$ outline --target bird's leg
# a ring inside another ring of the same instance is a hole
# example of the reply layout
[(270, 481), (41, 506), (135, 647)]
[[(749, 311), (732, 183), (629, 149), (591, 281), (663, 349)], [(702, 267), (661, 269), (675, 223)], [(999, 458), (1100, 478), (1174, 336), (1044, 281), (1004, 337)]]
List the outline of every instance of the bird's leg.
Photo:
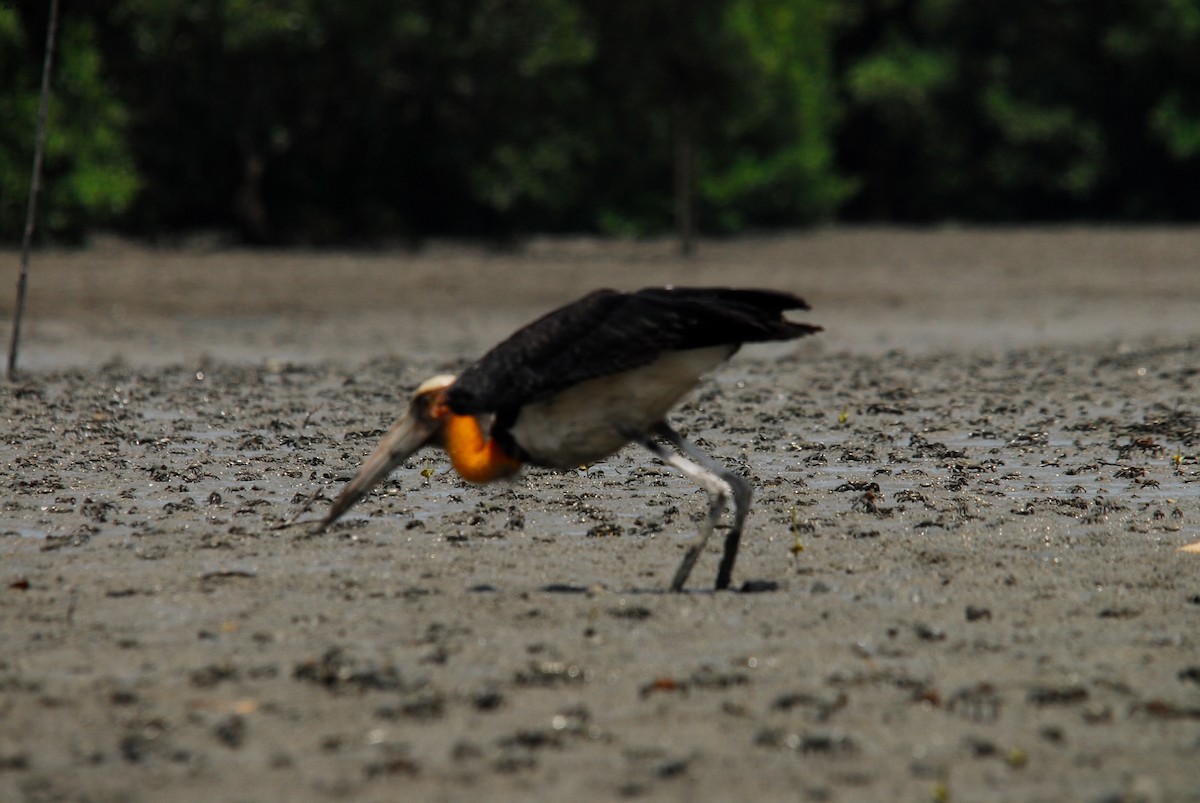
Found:
[[(737, 496), (741, 489), (725, 480), (716, 473), (669, 449), (646, 435), (638, 435), (635, 439), (662, 461), (678, 469), (701, 485), (709, 493), (709, 506), (706, 518), (695, 541), (688, 547), (670, 585), (671, 591), (681, 591), (713, 531), (732, 489)], [(727, 587), (737, 546), (737, 538), (733, 539), (731, 556), (730, 542), (727, 537), (726, 554), (718, 580), (718, 589)], [(673, 443), (677, 440), (683, 442), (682, 438), (663, 423), (656, 431)], [(744, 486), (744, 482), (735, 477), (736, 481)], [(724, 586), (720, 583), (724, 576)]]
[(688, 547), (670, 585), (671, 591), (681, 591), (713, 531), (716, 523), (726, 503), (728, 488), (718, 477), (685, 457), (668, 449), (661, 444), (647, 437), (641, 437), (638, 441), (665, 463), (676, 468), (699, 483), (709, 494), (709, 507), (706, 518), (700, 528), (699, 535)]
[(744, 478), (730, 470), (685, 439), (665, 422), (660, 422), (655, 431), (663, 438), (697, 462), (706, 470), (716, 475), (732, 492), (735, 506), (733, 526), (726, 536), (723, 555), (719, 568), (715, 586), (718, 591), (728, 588), (739, 545), (744, 523), (750, 508), (752, 492), (751, 486)]

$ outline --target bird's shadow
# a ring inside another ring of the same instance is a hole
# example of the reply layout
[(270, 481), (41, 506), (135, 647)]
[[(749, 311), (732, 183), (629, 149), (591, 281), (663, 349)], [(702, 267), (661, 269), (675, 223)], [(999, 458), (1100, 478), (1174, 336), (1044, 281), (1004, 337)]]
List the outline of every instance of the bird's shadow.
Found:
[[(709, 588), (688, 589), (678, 592), (663, 588), (628, 588), (614, 591), (614, 593), (632, 595), (666, 596), (677, 594), (713, 596), (718, 593), (715, 589)], [(771, 593), (781, 590), (780, 582), (769, 580), (746, 580), (740, 587), (729, 589), (732, 593), (743, 594)], [(562, 583), (551, 583), (537, 589), (545, 594), (584, 595), (593, 592), (593, 587)], [(475, 593), (496, 593), (503, 590), (487, 582), (469, 587), (468, 591)]]

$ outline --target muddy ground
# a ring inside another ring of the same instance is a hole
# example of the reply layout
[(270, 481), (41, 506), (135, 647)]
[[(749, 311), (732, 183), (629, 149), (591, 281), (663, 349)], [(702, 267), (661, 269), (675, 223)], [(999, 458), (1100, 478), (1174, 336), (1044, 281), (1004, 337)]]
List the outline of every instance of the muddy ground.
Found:
[[(329, 254), (231, 251), (199, 244), (166, 252), (104, 240), (81, 252), (36, 254), (19, 379), (2, 387), (0, 550), (0, 801), (414, 800), (1200, 801), (1200, 557), (1178, 549), (1200, 540), (1200, 229), (921, 231), (861, 230), (705, 243), (694, 261), (677, 259), (669, 244), (537, 239), (510, 253), (442, 243), (416, 252)], [(706, 382), (672, 420), (686, 434), (752, 478), (757, 496), (730, 592), (712, 593), (719, 547), (712, 543), (683, 595), (663, 592), (705, 505), (701, 492), (636, 449), (566, 475), (531, 470), (510, 485), (467, 487), (438, 455), (420, 455), (323, 537), (287, 522), (316, 491), (315, 519), (426, 375), (460, 367), (518, 324), (597, 285), (631, 288), (659, 282), (766, 285), (806, 295), (825, 334), (794, 344), (747, 348)], [(15, 278), (16, 254), (4, 252), (3, 275)], [(12, 298), (3, 297), (0, 313), (7, 334)]]

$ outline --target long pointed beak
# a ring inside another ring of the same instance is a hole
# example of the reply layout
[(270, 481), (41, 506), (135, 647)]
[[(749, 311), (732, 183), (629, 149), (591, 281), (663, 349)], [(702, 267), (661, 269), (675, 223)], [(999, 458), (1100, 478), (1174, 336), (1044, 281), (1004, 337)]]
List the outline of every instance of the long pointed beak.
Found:
[(317, 529), (316, 533), (321, 533), (413, 453), (428, 443), (436, 431), (437, 423), (423, 421), (413, 416), (410, 412), (394, 424), (372, 453), (368, 456), (356, 475), (345, 487), (332, 504), (328, 513)]

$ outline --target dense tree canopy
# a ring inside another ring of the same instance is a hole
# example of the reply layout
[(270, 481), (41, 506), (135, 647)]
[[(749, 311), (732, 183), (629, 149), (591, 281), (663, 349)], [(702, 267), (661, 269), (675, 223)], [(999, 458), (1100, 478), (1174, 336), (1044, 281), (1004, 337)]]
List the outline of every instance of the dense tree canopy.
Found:
[[(505, 237), (533, 231), (587, 231), (633, 235), (667, 230), (682, 217), (708, 233), (804, 225), (818, 220), (931, 221), (1183, 220), (1200, 211), (1200, 0), (1020, 0), (998, 5), (960, 0), (387, 0), (116, 0), (63, 4), (41, 220), (50, 236), (71, 240), (100, 225), (151, 237), (204, 228), (233, 231), (250, 243), (371, 243), (453, 234)], [(0, 4), (0, 238), (14, 239), (22, 226), (46, 20), (44, 2)]]

